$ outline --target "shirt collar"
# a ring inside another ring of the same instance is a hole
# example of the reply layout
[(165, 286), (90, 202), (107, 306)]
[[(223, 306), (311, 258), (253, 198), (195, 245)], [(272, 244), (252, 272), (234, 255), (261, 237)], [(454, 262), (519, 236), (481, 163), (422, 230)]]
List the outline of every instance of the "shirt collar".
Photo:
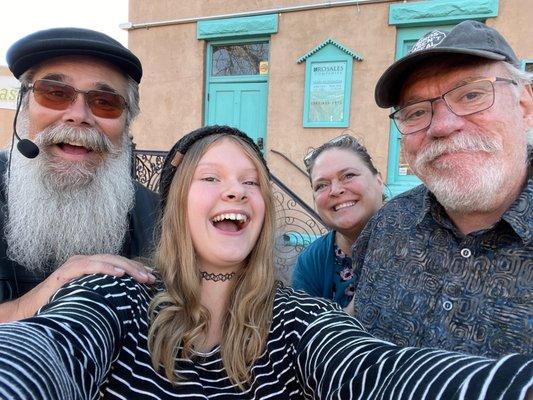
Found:
[(524, 188), (516, 200), (512, 204), (507, 211), (503, 214), (502, 219), (508, 223), (525, 244), (533, 241), (533, 177), (530, 172), (528, 179)]
[(422, 200), (423, 204), (417, 220), (417, 225), (421, 224), (427, 218), (431, 218), (438, 224), (458, 234), (457, 229), (453, 223), (449, 218), (444, 208), (438, 201), (432, 192), (430, 192), (426, 187), (426, 190)]

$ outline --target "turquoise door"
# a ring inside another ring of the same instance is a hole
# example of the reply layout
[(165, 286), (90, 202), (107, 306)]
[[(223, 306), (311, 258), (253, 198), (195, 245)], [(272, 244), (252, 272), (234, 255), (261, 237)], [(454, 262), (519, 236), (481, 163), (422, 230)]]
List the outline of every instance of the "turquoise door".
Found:
[(268, 81), (268, 64), (269, 42), (265, 40), (251, 39), (236, 43), (232, 41), (209, 42), (208, 48), (205, 115), (205, 121), (206, 125), (223, 124), (238, 128), (247, 133), (263, 149), (266, 136)]
[(257, 144), (260, 140), (264, 140), (266, 128), (267, 86), (267, 82), (257, 82), (253, 83), (211, 83), (209, 87), (208, 102), (208, 117), (207, 122), (209, 125), (216, 124), (220, 124), (232, 126), (241, 129), (254, 139)]

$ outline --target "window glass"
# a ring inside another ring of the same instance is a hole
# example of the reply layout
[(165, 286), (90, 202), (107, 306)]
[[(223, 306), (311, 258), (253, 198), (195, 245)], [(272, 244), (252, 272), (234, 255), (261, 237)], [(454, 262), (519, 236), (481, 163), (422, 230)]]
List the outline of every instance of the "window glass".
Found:
[(212, 52), (212, 65), (211, 72), (212, 76), (249, 75), (265, 74), (265, 66), (268, 66), (269, 42), (260, 42), (258, 43), (251, 43), (231, 45), (214, 45)]
[(399, 142), (399, 147), (400, 145), (399, 155), (398, 176), (414, 175), (414, 173), (407, 162), (405, 158), (404, 152), (402, 148), (402, 143), (400, 139)]

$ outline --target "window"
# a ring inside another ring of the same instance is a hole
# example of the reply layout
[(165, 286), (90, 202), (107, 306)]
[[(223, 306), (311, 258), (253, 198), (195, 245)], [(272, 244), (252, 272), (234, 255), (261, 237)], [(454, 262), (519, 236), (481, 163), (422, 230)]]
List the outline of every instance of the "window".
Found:
[(252, 75), (264, 74), (268, 72), (268, 64), (269, 42), (261, 42), (257, 43), (236, 44), (220, 45), (212, 45), (212, 55), (211, 76), (217, 76)]
[(521, 69), (525, 71), (533, 73), (533, 59), (523, 59), (521, 63)]

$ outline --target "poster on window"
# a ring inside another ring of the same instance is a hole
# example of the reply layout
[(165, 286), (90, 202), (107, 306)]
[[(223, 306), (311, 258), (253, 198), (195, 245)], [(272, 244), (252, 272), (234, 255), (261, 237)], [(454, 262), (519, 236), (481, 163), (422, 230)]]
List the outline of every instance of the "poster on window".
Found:
[(316, 62), (312, 64), (309, 91), (309, 112), (308, 116), (309, 122), (338, 122), (343, 121), (344, 100), (346, 69), (346, 61), (338, 62)]

